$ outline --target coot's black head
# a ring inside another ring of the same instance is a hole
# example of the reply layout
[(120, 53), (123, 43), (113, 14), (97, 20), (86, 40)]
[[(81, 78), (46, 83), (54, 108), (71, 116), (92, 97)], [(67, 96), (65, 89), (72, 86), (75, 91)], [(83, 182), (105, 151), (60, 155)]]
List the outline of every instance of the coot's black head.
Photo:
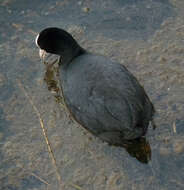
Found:
[(45, 51), (48, 53), (50, 53), (60, 55), (63, 60), (70, 60), (74, 57), (82, 53), (82, 49), (71, 35), (67, 32), (62, 29), (54, 27), (49, 27), (51, 28), (47, 28), (40, 32), (36, 38), (36, 44), (40, 49)]

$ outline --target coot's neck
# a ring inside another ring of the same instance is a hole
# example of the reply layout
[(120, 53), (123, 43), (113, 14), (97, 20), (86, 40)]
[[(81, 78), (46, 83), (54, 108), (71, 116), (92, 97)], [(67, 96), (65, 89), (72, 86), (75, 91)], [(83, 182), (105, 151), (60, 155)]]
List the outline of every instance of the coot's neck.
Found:
[(74, 58), (75, 59), (77, 57), (82, 55), (86, 53), (86, 50), (85, 50), (81, 47), (78, 45), (78, 46), (67, 51), (65, 51), (65, 52), (61, 54), (60, 59), (60, 63), (62, 66), (66, 66), (70, 64)]

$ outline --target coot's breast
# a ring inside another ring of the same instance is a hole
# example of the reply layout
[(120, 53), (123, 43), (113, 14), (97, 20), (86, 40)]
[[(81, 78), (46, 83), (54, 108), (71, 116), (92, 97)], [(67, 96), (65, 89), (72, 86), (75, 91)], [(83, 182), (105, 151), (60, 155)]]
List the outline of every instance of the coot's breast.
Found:
[(115, 63), (104, 57), (90, 54), (84, 54), (74, 59), (69, 65), (61, 65), (60, 72), (60, 82), (67, 107), (77, 121), (88, 130), (97, 136), (101, 135), (104, 133), (109, 132), (121, 134), (122, 138), (127, 140), (136, 138), (142, 136), (147, 128), (148, 124), (152, 117), (153, 113), (153, 107), (144, 90), (139, 84), (133, 75), (122, 65)]

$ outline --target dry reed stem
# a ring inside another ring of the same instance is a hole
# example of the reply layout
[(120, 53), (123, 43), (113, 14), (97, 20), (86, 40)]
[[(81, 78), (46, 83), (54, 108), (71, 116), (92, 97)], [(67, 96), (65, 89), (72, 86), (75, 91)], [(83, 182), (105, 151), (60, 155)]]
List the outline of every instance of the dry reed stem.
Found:
[(172, 126), (173, 128), (173, 132), (176, 133), (177, 133), (176, 128), (176, 123), (174, 122)]
[(73, 187), (78, 190), (84, 190), (79, 186), (75, 184), (71, 183), (70, 183), (69, 185)]
[(43, 183), (47, 185), (50, 185), (47, 181), (43, 179), (39, 176), (32, 172), (30, 172), (26, 170), (22, 167), (20, 167), (23, 171), (24, 169), (24, 172), (28, 174), (33, 176), (39, 180)]
[(38, 179), (45, 184), (50, 185), (49, 183), (37, 175), (32, 172), (31, 171), (31, 175)]
[(51, 157), (52, 163), (55, 168), (56, 172), (56, 175), (61, 188), (61, 190), (63, 185), (60, 174), (59, 173), (59, 169), (58, 169), (55, 157), (51, 147), (51, 145), (48, 138), (45, 127), (44, 126), (43, 120), (39, 111), (35, 105), (33, 101), (28, 94), (24, 88), (22, 84), (18, 79), (17, 82), (20, 88), (21, 89), (28, 100), (29, 102), (32, 106), (35, 112), (38, 117), (40, 124), (43, 134), (45, 141), (46, 142), (50, 157)]

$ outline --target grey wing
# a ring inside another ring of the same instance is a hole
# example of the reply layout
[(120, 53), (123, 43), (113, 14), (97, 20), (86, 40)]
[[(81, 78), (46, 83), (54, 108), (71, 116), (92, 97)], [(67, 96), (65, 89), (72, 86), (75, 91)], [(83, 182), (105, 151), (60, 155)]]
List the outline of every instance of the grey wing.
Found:
[(67, 105), (74, 117), (82, 126), (94, 134), (98, 136), (108, 132), (121, 132), (122, 136), (126, 136), (125, 132), (127, 133), (132, 130), (132, 123), (131, 110), (129, 106), (126, 101), (122, 97), (120, 101), (120, 99), (112, 94), (111, 95), (113, 96), (100, 96), (97, 89), (96, 91), (95, 87), (90, 94), (92, 95), (87, 98), (80, 96), (81, 104), (78, 100), (77, 103), (74, 99), (70, 99), (66, 100)]
[[(68, 74), (67, 80), (65, 84), (65, 92), (64, 92), (66, 103), (69, 109), (77, 121), (84, 127), (93, 133), (93, 134), (97, 135), (107, 133), (116, 134), (116, 133), (120, 134), (125, 138), (130, 139), (135, 138), (143, 133), (142, 128), (135, 128), (138, 123), (142, 124), (142, 119), (144, 118), (144, 114), (147, 114), (145, 124), (149, 119), (149, 114), (143, 109), (148, 109), (150, 106), (150, 102), (145, 93), (143, 88), (139, 84), (133, 75), (123, 66), (119, 64), (112, 63), (107, 60), (102, 61), (98, 64), (95, 59), (90, 68), (90, 65), (85, 66), (85, 64), (81, 63), (81, 67), (77, 67), (71, 71)], [(90, 73), (90, 75), (84, 74), (86, 73)], [(74, 63), (72, 67), (75, 67)], [(98, 56), (98, 60), (100, 59)]]

